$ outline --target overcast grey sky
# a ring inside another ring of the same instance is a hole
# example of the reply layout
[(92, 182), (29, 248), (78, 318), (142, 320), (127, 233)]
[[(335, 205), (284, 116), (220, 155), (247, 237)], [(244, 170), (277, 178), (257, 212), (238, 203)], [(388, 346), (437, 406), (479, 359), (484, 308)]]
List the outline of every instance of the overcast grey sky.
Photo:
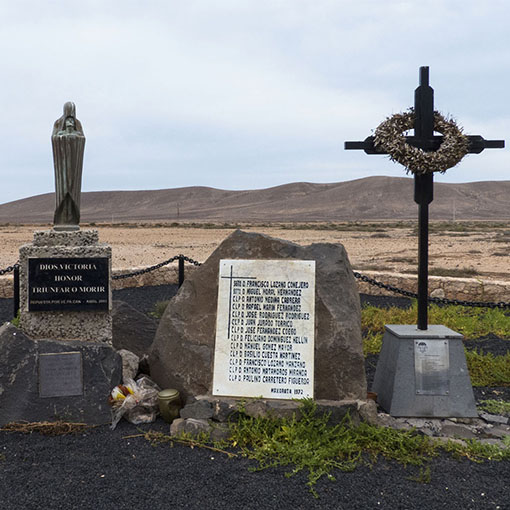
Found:
[[(436, 109), (455, 118), (467, 134), (479, 134), (489, 139), (510, 139), (509, 75), (510, 71), (510, 2), (504, 0), (400, 1), (368, 0), (144, 0), (0, 0), (0, 40), (2, 60), (0, 135), (0, 203), (54, 190), (50, 135), (53, 123), (61, 114), (64, 101), (74, 101), (87, 138), (82, 190), (156, 189), (200, 185), (228, 189), (252, 189), (299, 181), (337, 182), (375, 175), (406, 176), (402, 168), (383, 157), (343, 150), (343, 141), (363, 139), (386, 117), (412, 106), (420, 66), (429, 65)], [(438, 181), (510, 180), (509, 150), (490, 150), (467, 157)]]

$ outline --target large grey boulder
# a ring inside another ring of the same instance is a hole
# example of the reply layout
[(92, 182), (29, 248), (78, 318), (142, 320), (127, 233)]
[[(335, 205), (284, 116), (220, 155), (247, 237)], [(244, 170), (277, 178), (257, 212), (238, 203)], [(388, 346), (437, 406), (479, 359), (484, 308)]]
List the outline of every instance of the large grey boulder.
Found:
[[(28, 337), (21, 330), (6, 322), (0, 329), (0, 426), (10, 422), (26, 421), (32, 422), (61, 420), (94, 424), (102, 424), (109, 423), (111, 419), (110, 407), (106, 401), (112, 389), (121, 382), (122, 368), (121, 358), (112, 347), (100, 342), (78, 341), (35, 340)], [(81, 352), (83, 381), (83, 395), (73, 396), (41, 397), (39, 393), (39, 359), (41, 354), (51, 353), (77, 352)]]
[(366, 384), (360, 322), (360, 303), (355, 280), (345, 249), (339, 244), (313, 244), (306, 247), (260, 234), (243, 232), (238, 230), (225, 239), (204, 264), (192, 273), (169, 304), (160, 322), (149, 358), (151, 376), (161, 387), (178, 389), (184, 397), (211, 394), (215, 338), (219, 261), (223, 259), (295, 259), (316, 261), (315, 341), (315, 380), (314, 395), (316, 399), (340, 400), (366, 398)]

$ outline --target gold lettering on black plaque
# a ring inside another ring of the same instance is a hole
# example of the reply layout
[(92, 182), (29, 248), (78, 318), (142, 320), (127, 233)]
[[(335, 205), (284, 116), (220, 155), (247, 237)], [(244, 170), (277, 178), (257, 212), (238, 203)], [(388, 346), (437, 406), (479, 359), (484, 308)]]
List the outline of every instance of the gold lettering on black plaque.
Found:
[(76, 311), (109, 310), (109, 259), (105, 257), (83, 257), (79, 258), (28, 258), (28, 311)]

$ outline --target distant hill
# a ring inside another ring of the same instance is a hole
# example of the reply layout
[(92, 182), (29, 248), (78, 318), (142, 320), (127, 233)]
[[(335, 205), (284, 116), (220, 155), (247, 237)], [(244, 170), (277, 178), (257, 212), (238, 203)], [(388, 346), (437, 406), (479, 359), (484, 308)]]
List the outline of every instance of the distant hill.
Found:
[[(331, 184), (294, 183), (258, 190), (231, 191), (205, 187), (191, 187), (144, 191), (118, 191), (86, 192), (82, 194), (82, 222), (198, 221), (217, 222), (270, 222), (347, 221), (416, 219), (417, 207), (413, 200), (414, 179), (378, 176)], [(430, 208), (430, 219), (453, 220), (489, 220), (510, 219), (510, 181), (488, 181), (484, 182), (453, 184), (436, 183), (434, 189), (434, 200)], [(48, 193), (0, 205), (0, 223), (51, 223), (54, 211), (54, 194)]]

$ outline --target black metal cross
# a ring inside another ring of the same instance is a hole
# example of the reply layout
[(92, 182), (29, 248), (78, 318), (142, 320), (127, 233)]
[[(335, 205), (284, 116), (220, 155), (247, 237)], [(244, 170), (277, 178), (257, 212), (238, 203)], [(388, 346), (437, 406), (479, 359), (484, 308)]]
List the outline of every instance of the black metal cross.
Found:
[[(428, 208), (433, 199), (433, 174), (420, 175), (415, 174), (414, 200), (419, 206), (418, 273), (418, 329), (426, 331), (428, 324), (428, 221), (429, 216)], [(406, 141), (411, 145), (427, 152), (437, 151), (444, 137), (434, 135), (434, 91), (429, 85), (429, 66), (420, 67), (420, 76), (419, 85), (415, 92), (414, 111), (415, 109), (414, 136), (407, 136)], [(486, 140), (481, 136), (475, 134), (468, 137), (469, 144), (468, 153), (480, 153), (487, 148), (504, 148), (504, 140)], [(346, 141), (344, 148), (348, 150), (362, 149), (368, 154), (387, 154), (374, 146), (374, 137), (370, 136), (363, 141)]]
[(231, 328), (232, 302), (233, 293), (232, 288), (234, 279), (256, 279), (256, 277), (249, 277), (233, 276), (233, 267), (231, 264), (230, 269), (230, 273), (228, 276), (220, 275), (220, 278), (228, 279), (230, 280), (229, 289), (229, 302), (228, 323), (227, 338), (230, 339)]

